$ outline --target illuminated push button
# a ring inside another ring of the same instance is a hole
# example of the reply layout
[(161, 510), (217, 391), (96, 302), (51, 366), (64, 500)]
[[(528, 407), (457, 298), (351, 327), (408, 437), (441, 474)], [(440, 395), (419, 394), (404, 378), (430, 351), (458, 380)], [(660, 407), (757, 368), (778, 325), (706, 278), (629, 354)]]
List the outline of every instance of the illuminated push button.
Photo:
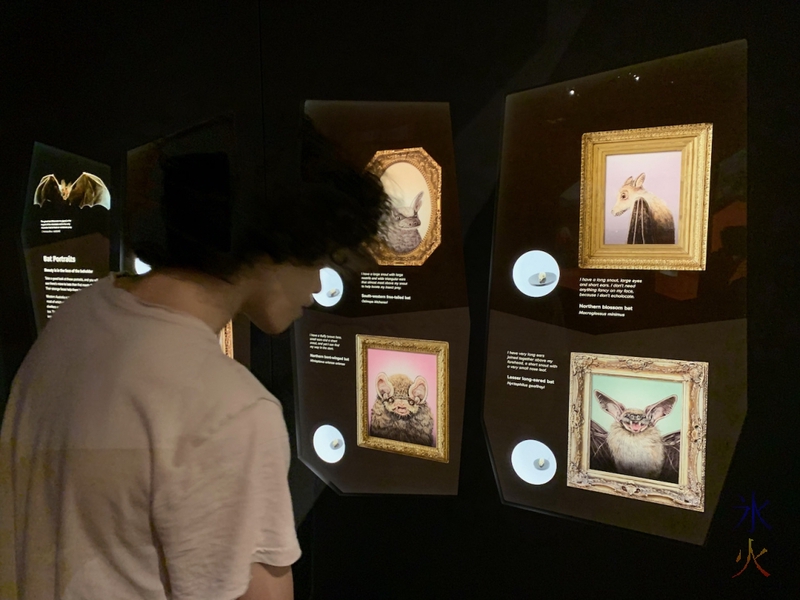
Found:
[(515, 262), (512, 269), (512, 280), (519, 291), (530, 297), (541, 297), (547, 295), (555, 289), (560, 277), (560, 269), (555, 259), (548, 253), (537, 250), (531, 250), (521, 255)]
[(330, 463), (336, 463), (343, 457), (346, 447), (342, 433), (335, 427), (327, 424), (319, 427), (315, 432), (313, 438), (313, 444), (316, 454), (324, 461)]
[(513, 470), (523, 481), (535, 485), (541, 485), (551, 480), (556, 473), (556, 459), (551, 450), (544, 444), (536, 440), (525, 440), (516, 445), (512, 452), (511, 461)]
[(340, 275), (335, 270), (328, 267), (324, 267), (320, 271), (321, 292), (312, 295), (315, 301), (321, 306), (330, 307), (335, 305), (341, 300), (344, 289), (343, 281)]
[(134, 270), (137, 275), (143, 275), (151, 270), (151, 266), (143, 261), (137, 257), (134, 260)]

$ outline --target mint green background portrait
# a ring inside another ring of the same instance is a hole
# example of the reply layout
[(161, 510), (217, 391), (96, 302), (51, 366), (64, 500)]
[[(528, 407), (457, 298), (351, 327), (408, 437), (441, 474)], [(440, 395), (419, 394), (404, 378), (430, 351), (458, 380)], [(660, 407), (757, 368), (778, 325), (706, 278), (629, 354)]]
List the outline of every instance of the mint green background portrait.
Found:
[(671, 395), (676, 395), (677, 399), (670, 414), (659, 421), (656, 425), (662, 435), (681, 430), (683, 406), (683, 383), (678, 381), (670, 381), (611, 375), (593, 374), (591, 378), (591, 401), (590, 418), (608, 431), (614, 420), (611, 416), (602, 409), (593, 392), (597, 390), (628, 408), (637, 408), (642, 409)]

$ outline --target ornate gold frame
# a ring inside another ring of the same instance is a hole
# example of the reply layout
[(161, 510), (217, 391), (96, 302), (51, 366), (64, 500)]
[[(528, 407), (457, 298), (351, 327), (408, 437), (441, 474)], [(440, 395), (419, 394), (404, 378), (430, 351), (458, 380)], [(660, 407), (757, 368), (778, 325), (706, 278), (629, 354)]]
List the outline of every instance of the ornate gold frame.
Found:
[[(449, 463), (449, 342), (364, 335), (358, 334), (356, 338), (357, 390), (357, 446), (442, 462)], [(368, 379), (367, 352), (369, 348), (402, 352), (433, 354), (437, 356), (437, 419), (436, 448), (416, 444), (385, 439), (369, 435), (369, 410), (368, 395), (373, 392)]]
[[(579, 251), (579, 267), (584, 268), (671, 270), (705, 270), (707, 242), (712, 124), (695, 124), (587, 133), (582, 138)], [(676, 222), (677, 244), (604, 244), (605, 220), (605, 158), (610, 155), (671, 151), (682, 151), (679, 216)]]
[(431, 214), (429, 228), (418, 247), (408, 254), (399, 254), (392, 250), (383, 240), (376, 240), (368, 249), (379, 265), (408, 266), (421, 266), (441, 243), (441, 167), (422, 147), (413, 148), (393, 150), (385, 150), (376, 152), (365, 169), (379, 177), (392, 165), (401, 162), (407, 162), (414, 166), (422, 175), (427, 183), (431, 202)]
[[(704, 508), (705, 487), (706, 411), (708, 363), (595, 354), (571, 353), (571, 365), (567, 486), (579, 488), (702, 512)], [(677, 484), (589, 469), (590, 437), (591, 379), (593, 374), (668, 380), (682, 382), (684, 399), (682, 419), (679, 476)]]
[(229, 358), (234, 358), (233, 347), (233, 326), (232, 321), (229, 321), (219, 333), (219, 342), (222, 350)]

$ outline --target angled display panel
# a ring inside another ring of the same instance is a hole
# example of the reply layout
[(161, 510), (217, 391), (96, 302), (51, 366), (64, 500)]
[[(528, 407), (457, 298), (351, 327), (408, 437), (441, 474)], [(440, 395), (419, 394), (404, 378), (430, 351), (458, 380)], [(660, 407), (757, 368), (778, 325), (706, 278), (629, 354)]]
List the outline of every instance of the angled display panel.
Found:
[(502, 501), (523, 508), (586, 519), (698, 544), (705, 540), (746, 411), (746, 43), (736, 42), (511, 95), (506, 100), (501, 170), (493, 246), (484, 418), (491, 455)]
[(110, 256), (110, 214), (112, 195), (109, 188), (111, 175), (110, 167), (89, 159), (35, 142), (23, 215), (22, 239), (29, 286), (37, 330), (41, 331), (56, 309), (72, 294), (109, 274)]
[(347, 102), (308, 101), (305, 109), (319, 130), (336, 144), (351, 162), (379, 177), (392, 203), (379, 237), (368, 248), (367, 262), (357, 265), (343, 265), (321, 269), (321, 291), (293, 329), (298, 457), (324, 481), (341, 493), (456, 494), (464, 406), (469, 320), (449, 105), (440, 103)]

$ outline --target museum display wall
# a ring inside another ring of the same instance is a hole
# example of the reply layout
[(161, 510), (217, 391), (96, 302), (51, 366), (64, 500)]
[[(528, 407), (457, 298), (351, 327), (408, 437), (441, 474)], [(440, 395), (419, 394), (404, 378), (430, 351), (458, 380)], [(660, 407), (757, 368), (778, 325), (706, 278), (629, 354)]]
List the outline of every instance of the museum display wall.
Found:
[[(28, 6), (0, 21), (9, 85), (2, 86), (4, 195), (0, 204), (0, 299), (0, 405), (47, 312), (46, 283), (25, 255), (75, 234), (90, 214), (104, 248), (91, 277), (133, 264), (121, 241), (125, 203), (133, 202), (128, 153), (225, 114), (235, 114), (236, 153), (254, 193), (267, 189), (270, 163), (308, 97), (307, 113), (359, 163), (392, 175), (392, 156), (413, 165), (425, 184), (399, 194), (397, 221), (408, 225), (377, 249), (369, 268), (327, 272), (319, 299), (289, 335), (268, 337), (255, 330), (233, 336), (234, 353), (283, 403), (294, 451), (290, 482), (304, 557), (294, 567), (297, 597), (467, 596), (489, 585), (497, 597), (524, 597), (540, 587), (588, 597), (632, 589), (608, 579), (616, 568), (647, 575), (643, 593), (710, 597), (747, 588), (757, 598), (791, 584), (788, 486), (794, 390), (789, 359), (796, 354), (796, 204), (785, 191), (794, 159), (784, 17), (767, 20), (768, 6), (744, 13), (708, 2), (620, 5), (580, 1), (575, 3), (519, 3), (512, 19), (486, 19), (482, 7), (425, 5), (424, 11), (348, 11), (345, 7), (220, 3), (188, 12), (174, 5), (139, 6), (134, 13), (110, 3), (89, 20), (81, 6)], [(663, 453), (660, 469), (619, 461), (607, 438), (625, 426), (647, 432)], [(102, 179), (111, 205), (72, 209), (66, 201), (44, 230), (40, 217), (85, 172)], [(398, 440), (372, 416), (402, 388), (407, 411), (428, 409), (409, 440)], [(738, 578), (750, 536), (771, 578), (750, 569)], [(672, 245), (652, 214), (650, 196), (662, 200), (672, 218)], [(441, 237), (427, 234), (435, 218), (436, 164), (441, 170)], [(626, 155), (667, 154), (660, 165), (626, 165)], [(755, 497), (771, 529), (741, 516)], [(387, 568), (387, 557), (421, 557), (407, 568)], [(318, 431), (329, 453), (340, 461), (325, 462), (313, 444)], [(52, 175), (59, 196), (36, 189)], [(415, 359), (413, 369), (398, 369), (398, 357)], [(379, 264), (390, 251), (405, 264)], [(633, 202), (617, 207), (625, 187)], [(673, 175), (660, 185), (656, 170)], [(711, 153), (705, 177), (701, 159)]]
[(594, 520), (700, 544), (705, 540), (747, 408), (746, 242), (747, 158), (746, 43), (737, 42), (510, 95), (507, 99), (493, 250), (484, 416), (494, 466), (504, 503)]
[(362, 260), (331, 266), (321, 270), (321, 290), (293, 331), (298, 454), (301, 460), (327, 483), (342, 493), (457, 494), (469, 337), (469, 321), (449, 106), (445, 103), (414, 103), (307, 101), (305, 111), (322, 133), (332, 140), (352, 163), (377, 175), (387, 193), (391, 205), (378, 237)]

